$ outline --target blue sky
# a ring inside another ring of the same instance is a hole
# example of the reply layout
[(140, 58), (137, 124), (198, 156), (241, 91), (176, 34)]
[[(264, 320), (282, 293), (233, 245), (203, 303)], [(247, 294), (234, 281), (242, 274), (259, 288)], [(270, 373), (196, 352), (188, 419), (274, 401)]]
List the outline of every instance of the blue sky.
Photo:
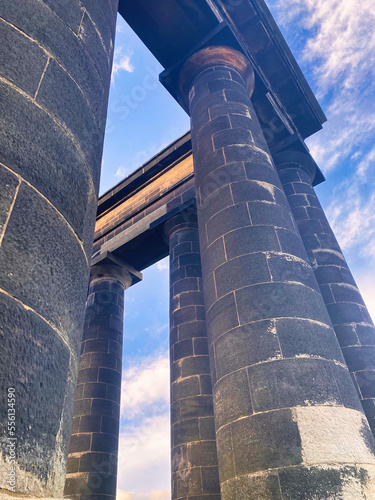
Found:
[[(342, 247), (371, 313), (375, 317), (375, 180), (373, 173), (375, 164), (375, 16), (371, 0), (269, 0), (268, 4), (294, 54), (328, 118), (323, 130), (306, 141), (328, 181), (316, 189)], [(168, 261), (164, 260), (144, 271), (144, 281), (126, 292), (121, 434), (118, 487), (120, 500), (169, 500), (169, 423), (168, 402), (169, 398), (168, 327)], [(102, 172), (101, 193), (105, 192), (152, 156), (189, 129), (189, 118), (158, 82), (158, 74), (163, 69), (119, 16)]]

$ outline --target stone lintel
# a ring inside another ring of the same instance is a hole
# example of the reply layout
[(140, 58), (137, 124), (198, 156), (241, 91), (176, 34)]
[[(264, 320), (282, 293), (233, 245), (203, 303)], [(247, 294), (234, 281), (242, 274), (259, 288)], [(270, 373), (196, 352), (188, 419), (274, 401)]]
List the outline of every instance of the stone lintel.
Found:
[(170, 211), (150, 224), (150, 229), (154, 229), (158, 228), (163, 227), (165, 223), (173, 217), (180, 215), (185, 222), (195, 221), (197, 217), (196, 202), (196, 198), (192, 198)]
[(120, 257), (109, 251), (105, 251), (92, 259), (91, 263), (91, 267), (97, 266), (114, 265), (118, 266), (129, 274), (131, 278), (131, 284), (128, 286), (131, 286), (139, 282), (143, 279), (142, 273), (138, 271), (133, 267), (127, 263)]

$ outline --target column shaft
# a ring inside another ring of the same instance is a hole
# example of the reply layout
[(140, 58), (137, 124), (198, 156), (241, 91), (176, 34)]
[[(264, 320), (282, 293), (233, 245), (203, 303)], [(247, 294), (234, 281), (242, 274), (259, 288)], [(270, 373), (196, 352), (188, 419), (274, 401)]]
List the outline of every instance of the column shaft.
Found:
[(218, 472), (214, 417), (213, 413), (212, 388), (209, 361), (205, 314), (197, 224), (186, 222), (178, 218), (167, 222), (170, 251), (170, 350), (171, 372), (171, 427), (172, 449), (172, 500), (205, 499), (220, 500), (220, 490)]
[(116, 279), (116, 275), (105, 268), (99, 268), (100, 272), (93, 275), (90, 282), (78, 376), (78, 383), (75, 398), (73, 424), (67, 467), (67, 474), (65, 488), (65, 496), (76, 499), (91, 499), (115, 500), (116, 490), (121, 383), (124, 291), (131, 283), (131, 277), (128, 282)]
[[(191, 118), (203, 282), (211, 360), (218, 457), (222, 498), (227, 500), (235, 498), (332, 498), (342, 493), (342, 498), (365, 498), (366, 480), (356, 472), (358, 467), (371, 477), (375, 461), (373, 451), (374, 441), (342, 355), (317, 283), (269, 152), (245, 85), (243, 67), (248, 64), (244, 57), (233, 49), (215, 47), (202, 50), (186, 62), (184, 75), (190, 74), (190, 86), (181, 81), (181, 88), (189, 89), (189, 106)], [(351, 494), (344, 494), (349, 485)]]
[(310, 176), (301, 165), (292, 161), (279, 160), (279, 174), (296, 222), (313, 268), (345, 359), (360, 397), (371, 428), (375, 433), (375, 328), (358, 288), (314, 190)]
[(62, 497), (73, 405), (95, 220), (116, 20), (116, 2), (94, 0), (89, 2), (71, 0), (67, 2), (31, 0), (16, 2), (0, 0), (0, 28), (1, 50), (0, 82), (0, 338), (3, 352), (0, 374), (1, 443), (0, 466), (0, 489), (9, 490), (10, 455), (7, 446), (9, 435), (6, 417), (8, 406), (8, 389), (15, 390), (15, 460), (16, 478), (15, 493), (43, 497)]

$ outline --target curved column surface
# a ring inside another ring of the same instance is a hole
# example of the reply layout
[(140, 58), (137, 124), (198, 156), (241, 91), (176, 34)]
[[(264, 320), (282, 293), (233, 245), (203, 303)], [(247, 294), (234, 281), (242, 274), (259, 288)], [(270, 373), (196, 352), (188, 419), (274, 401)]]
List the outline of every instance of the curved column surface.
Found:
[(373, 432), (375, 432), (375, 327), (340, 247), (330, 226), (312, 185), (312, 179), (315, 174), (315, 170), (309, 157), (292, 152), (278, 155), (275, 159), (281, 180), (297, 225), (313, 268), (345, 359), (362, 402), (363, 407)]
[(192, 142), (198, 203), (198, 219), (208, 336), (210, 348), (218, 458), (222, 498), (227, 500), (235, 498), (257, 499), (262, 498), (366, 498), (374, 494), (374, 441), (342, 354), (316, 280), (249, 97), (253, 87), (248, 62), (243, 55), (229, 48), (211, 47), (194, 54), (187, 62), (181, 76), (180, 89), (188, 96), (192, 128)]
[(0, 118), (0, 291), (0, 333), (2, 349), (0, 405), (3, 417), (0, 421), (2, 439), (0, 456), (1, 488), (8, 489), (9, 451), (6, 445), (9, 437), (6, 417), (8, 388), (15, 388), (16, 411), (15, 430), (15, 492), (44, 497), (61, 496), (63, 491), (79, 352), (80, 347), (95, 218), (116, 19), (116, 1), (105, 0), (57, 2), (50, 0), (28, 0), (20, 2), (0, 1), (0, 37), (1, 41), (0, 98), (2, 112)]
[(172, 500), (203, 499), (221, 500), (218, 472), (214, 417), (213, 413), (212, 388), (209, 362), (204, 301), (202, 289), (202, 276), (197, 223), (187, 221), (180, 217), (174, 217), (166, 223), (165, 230), (169, 240), (170, 254), (170, 352), (171, 374), (171, 432), (172, 496)]
[(115, 500), (116, 490), (120, 412), (123, 330), (124, 302), (124, 291), (133, 283), (130, 274), (116, 265), (105, 265), (92, 268), (85, 320), (74, 407), (73, 425), (67, 467), (67, 472), (64, 495), (77, 500), (91, 499)]

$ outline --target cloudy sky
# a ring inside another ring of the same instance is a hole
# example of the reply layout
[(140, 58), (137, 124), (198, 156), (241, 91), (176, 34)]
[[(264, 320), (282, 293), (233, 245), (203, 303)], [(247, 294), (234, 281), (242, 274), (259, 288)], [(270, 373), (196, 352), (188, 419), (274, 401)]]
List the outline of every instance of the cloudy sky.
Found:
[[(316, 189), (338, 238), (372, 315), (375, 317), (375, 177), (373, 173), (375, 166), (375, 14), (372, 0), (268, 0), (268, 4), (294, 54), (328, 118), (323, 130), (307, 141), (313, 155), (326, 176), (327, 181)], [(118, 486), (120, 500), (169, 500), (169, 480), (168, 345), (168, 262), (164, 260), (144, 272), (144, 281), (127, 291), (125, 316), (121, 435)], [(189, 129), (188, 117), (157, 81), (162, 68), (120, 17), (119, 19), (103, 163), (101, 193), (105, 192), (165, 146)]]

